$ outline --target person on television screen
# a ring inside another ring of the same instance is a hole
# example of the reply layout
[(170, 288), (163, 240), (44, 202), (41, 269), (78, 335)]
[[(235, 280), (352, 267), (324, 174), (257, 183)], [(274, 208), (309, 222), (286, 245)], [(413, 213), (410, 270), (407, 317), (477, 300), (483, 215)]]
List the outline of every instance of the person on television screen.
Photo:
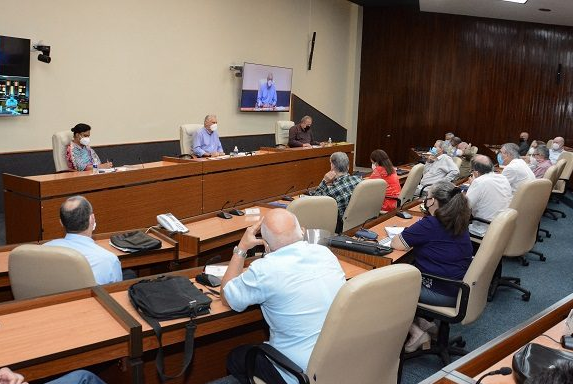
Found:
[(314, 140), (313, 135), (311, 131), (312, 119), (310, 116), (305, 116), (301, 119), (300, 123), (294, 126), (289, 129), (289, 138), (288, 145), (291, 147), (312, 147), (312, 145), (319, 145), (320, 143)]
[(79, 171), (92, 170), (94, 165), (98, 166), (100, 168), (110, 168), (114, 165), (110, 162), (102, 163), (94, 150), (90, 147), (90, 141), (91, 127), (87, 124), (83, 123), (79, 123), (70, 130), (73, 132), (73, 139), (68, 146), (66, 152), (66, 157), (69, 169)]
[(14, 110), (18, 106), (18, 102), (14, 96), (14, 95), (11, 94), (5, 103), (6, 109), (10, 111)]
[(214, 157), (224, 155), (224, 153), (217, 131), (217, 115), (206, 115), (204, 122), (204, 127), (200, 128), (195, 134), (193, 138), (193, 151), (197, 157)]
[(261, 81), (257, 96), (257, 101), (256, 108), (275, 108), (277, 101), (277, 94), (275, 85), (273, 79), (273, 73), (268, 73), (267, 77), (265, 82)]

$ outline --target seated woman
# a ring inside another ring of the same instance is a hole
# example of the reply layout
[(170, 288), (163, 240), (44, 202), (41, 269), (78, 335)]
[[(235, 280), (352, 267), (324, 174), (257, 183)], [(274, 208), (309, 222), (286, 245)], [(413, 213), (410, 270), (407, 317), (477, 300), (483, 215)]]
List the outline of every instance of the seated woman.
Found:
[[(387, 154), (384, 150), (378, 149), (372, 152), (370, 157), (372, 164), (372, 174), (365, 178), (374, 179), (382, 179), (386, 181), (388, 185), (386, 192), (386, 197), (399, 197), (401, 190), (401, 188), (396, 171), (392, 164), (392, 163)], [(397, 207), (397, 200), (385, 198), (381, 209), (384, 211), (391, 211)]]
[[(460, 189), (450, 182), (446, 181), (439, 181), (432, 186), (424, 202), (424, 206), (430, 214), (403, 231), (392, 239), (391, 245), (394, 249), (403, 250), (413, 247), (414, 259), (414, 264), (421, 272), (456, 280), (462, 280), (472, 260), (472, 246), (468, 229), (470, 217), (470, 209), (467, 199)], [(457, 302), (458, 288), (429, 278), (423, 277), (419, 302), (433, 305), (455, 307)], [(431, 338), (427, 331), (435, 329), (435, 324), (418, 317), (410, 327), (410, 338), (405, 346), (406, 352), (413, 352), (421, 346), (429, 348)]]
[(92, 170), (94, 164), (101, 168), (110, 168), (114, 165), (110, 162), (102, 163), (96, 153), (90, 146), (90, 136), (91, 128), (88, 124), (80, 123), (71, 129), (73, 133), (73, 139), (68, 146), (66, 152), (66, 157), (69, 169), (79, 171)]

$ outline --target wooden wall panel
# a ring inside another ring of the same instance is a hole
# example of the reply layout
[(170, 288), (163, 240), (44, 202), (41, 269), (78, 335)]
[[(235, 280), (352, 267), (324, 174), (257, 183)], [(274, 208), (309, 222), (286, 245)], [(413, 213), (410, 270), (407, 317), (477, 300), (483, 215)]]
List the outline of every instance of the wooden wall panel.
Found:
[[(544, 140), (558, 136), (565, 136), (567, 146), (573, 145), (573, 28), (444, 14), (424, 13), (409, 7), (386, 8), (366, 7), (364, 11), (359, 111), (356, 156), (358, 165), (369, 166), (369, 155), (376, 147), (385, 149), (397, 165), (407, 161), (407, 148), (413, 146), (428, 146), (449, 131), (474, 144), (501, 143), (517, 140), (521, 131), (528, 131), (532, 137)], [(557, 82), (557, 67), (562, 64), (561, 77)]]

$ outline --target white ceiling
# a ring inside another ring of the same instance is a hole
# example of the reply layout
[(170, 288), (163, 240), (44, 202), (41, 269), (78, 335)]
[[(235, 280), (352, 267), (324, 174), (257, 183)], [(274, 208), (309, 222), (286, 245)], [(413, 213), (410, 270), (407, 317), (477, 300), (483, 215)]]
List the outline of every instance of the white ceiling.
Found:
[[(573, 26), (573, 0), (529, 0), (524, 4), (522, 4), (499, 0), (419, 0), (420, 10), (426, 12), (446, 13), (491, 18), (559, 25)], [(548, 8), (552, 12), (543, 12), (538, 10), (541, 8)]]

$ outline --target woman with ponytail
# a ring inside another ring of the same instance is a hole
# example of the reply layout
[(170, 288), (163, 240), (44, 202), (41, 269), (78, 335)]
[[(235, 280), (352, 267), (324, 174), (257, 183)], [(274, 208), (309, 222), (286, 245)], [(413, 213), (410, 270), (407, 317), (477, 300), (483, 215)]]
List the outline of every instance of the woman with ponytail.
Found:
[[(472, 246), (468, 229), (471, 212), (466, 198), (459, 188), (450, 182), (441, 181), (433, 184), (423, 204), (429, 215), (406, 229), (399, 235), (394, 237), (391, 244), (394, 249), (405, 250), (413, 247), (414, 264), (421, 272), (456, 280), (462, 280), (472, 260)], [(447, 284), (427, 278), (423, 278), (419, 302), (434, 305), (456, 307), (458, 289)], [(413, 352), (421, 346), (429, 347), (430, 337), (427, 331), (438, 331), (434, 323), (418, 318), (418, 324), (412, 324), (410, 331), (410, 338), (405, 346), (406, 352)]]

